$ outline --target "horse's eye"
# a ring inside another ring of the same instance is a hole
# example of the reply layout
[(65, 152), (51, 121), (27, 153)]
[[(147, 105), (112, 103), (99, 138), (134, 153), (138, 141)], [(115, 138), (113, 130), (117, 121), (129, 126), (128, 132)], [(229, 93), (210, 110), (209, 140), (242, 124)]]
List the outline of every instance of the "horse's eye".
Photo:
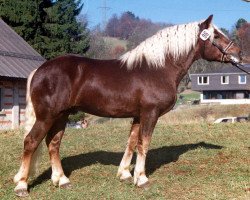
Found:
[(215, 39), (219, 39), (220, 38), (219, 35), (215, 35), (214, 38)]

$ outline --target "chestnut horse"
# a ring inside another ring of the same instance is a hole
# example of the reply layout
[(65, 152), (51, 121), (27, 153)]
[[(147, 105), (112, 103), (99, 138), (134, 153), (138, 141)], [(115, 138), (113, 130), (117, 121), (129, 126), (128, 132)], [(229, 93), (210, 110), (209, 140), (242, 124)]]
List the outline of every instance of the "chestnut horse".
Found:
[(48, 147), (52, 168), (52, 183), (61, 187), (70, 187), (70, 181), (64, 174), (59, 155), (59, 149), (69, 114), (79, 110), (102, 117), (133, 118), (133, 122), (126, 149), (118, 170), (119, 180), (126, 180), (132, 177), (129, 168), (134, 150), (137, 148), (137, 155), (134, 173), (134, 184), (140, 187), (145, 186), (148, 182), (145, 172), (145, 161), (154, 128), (159, 117), (172, 109), (176, 101), (177, 88), (184, 75), (187, 74), (189, 68), (194, 61), (201, 58), (211, 61), (231, 62), (229, 60), (240, 61), (240, 49), (224, 34), (211, 23), (212, 15), (203, 21), (165, 28), (143, 42), (134, 49), (126, 53), (118, 59), (110, 60), (96, 60), (73, 55), (62, 56), (46, 62), (33, 73), (28, 84), (27, 109), (29, 116), (27, 123), (32, 125), (25, 138), (21, 166), (19, 171), (13, 179), (16, 184), (15, 193), (19, 196), (28, 196), (27, 183), (33, 155), (44, 138)]

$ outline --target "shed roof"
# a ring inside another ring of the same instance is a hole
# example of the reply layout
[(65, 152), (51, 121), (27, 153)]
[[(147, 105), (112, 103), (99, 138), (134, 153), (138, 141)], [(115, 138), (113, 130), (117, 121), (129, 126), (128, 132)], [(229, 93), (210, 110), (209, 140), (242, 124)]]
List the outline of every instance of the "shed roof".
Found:
[[(212, 73), (244, 73), (243, 71), (238, 68), (230, 64), (225, 64), (220, 68), (215, 69), (217, 70), (212, 71)], [(246, 71), (250, 72), (250, 64), (244, 64), (241, 68)]]
[[(232, 65), (233, 64), (228, 64), (222, 63), (219, 68), (218, 66), (216, 69), (212, 68), (212, 69), (208, 67), (204, 69), (206, 70), (205, 71), (196, 73), (193, 73), (193, 75), (200, 74), (243, 74), (241, 73), (245, 74), (245, 72), (244, 72), (238, 68)], [(250, 64), (244, 64), (243, 67), (240, 67), (244, 70), (248, 72), (250, 72)]]
[(23, 78), (27, 78), (31, 71), (38, 68), (45, 60), (42, 56), (38, 53), (21, 37), (10, 27), (0, 18), (0, 76), (5, 77)]

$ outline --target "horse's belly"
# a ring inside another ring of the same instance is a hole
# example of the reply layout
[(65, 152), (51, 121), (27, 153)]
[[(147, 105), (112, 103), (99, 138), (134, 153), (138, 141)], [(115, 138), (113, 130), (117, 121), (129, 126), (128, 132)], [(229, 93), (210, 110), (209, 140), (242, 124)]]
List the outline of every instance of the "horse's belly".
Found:
[(81, 107), (80, 109), (85, 112), (90, 114), (102, 117), (107, 117), (120, 118), (135, 117), (139, 115), (138, 112), (129, 110), (113, 109), (108, 109), (108, 110), (104, 108), (99, 108), (85, 107)]
[(98, 98), (96, 99), (88, 100), (86, 99), (79, 104), (78, 105), (79, 108), (83, 111), (87, 113), (103, 117), (112, 117), (116, 118), (129, 117), (134, 117), (139, 115), (139, 107), (136, 103), (129, 100), (122, 99), (124, 100), (114, 98), (106, 99), (108, 98), (102, 99), (104, 98)]

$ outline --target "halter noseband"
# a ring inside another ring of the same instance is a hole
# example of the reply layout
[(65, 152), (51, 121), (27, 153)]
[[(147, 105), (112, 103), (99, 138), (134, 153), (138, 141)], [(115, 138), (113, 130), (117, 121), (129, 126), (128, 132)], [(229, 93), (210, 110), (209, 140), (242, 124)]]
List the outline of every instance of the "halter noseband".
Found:
[[(217, 42), (212, 41), (212, 44), (218, 48), (222, 53), (221, 61), (223, 62), (226, 55), (228, 55), (227, 51), (228, 51), (233, 44), (234, 44), (233, 41), (230, 41), (228, 45), (223, 49), (221, 46), (216, 43)], [(250, 73), (244, 69), (244, 65), (240, 64), (234, 56), (231, 56), (230, 61), (232, 65), (233, 65), (242, 71), (249, 75), (250, 75)]]
[(225, 60), (224, 61), (225, 57), (226, 56), (229, 54), (227, 52), (234, 43), (232, 42), (234, 41), (230, 41), (229, 43), (224, 49), (214, 41), (212, 41), (212, 44), (218, 48), (221, 52), (222, 53), (221, 60), (223, 63)]

